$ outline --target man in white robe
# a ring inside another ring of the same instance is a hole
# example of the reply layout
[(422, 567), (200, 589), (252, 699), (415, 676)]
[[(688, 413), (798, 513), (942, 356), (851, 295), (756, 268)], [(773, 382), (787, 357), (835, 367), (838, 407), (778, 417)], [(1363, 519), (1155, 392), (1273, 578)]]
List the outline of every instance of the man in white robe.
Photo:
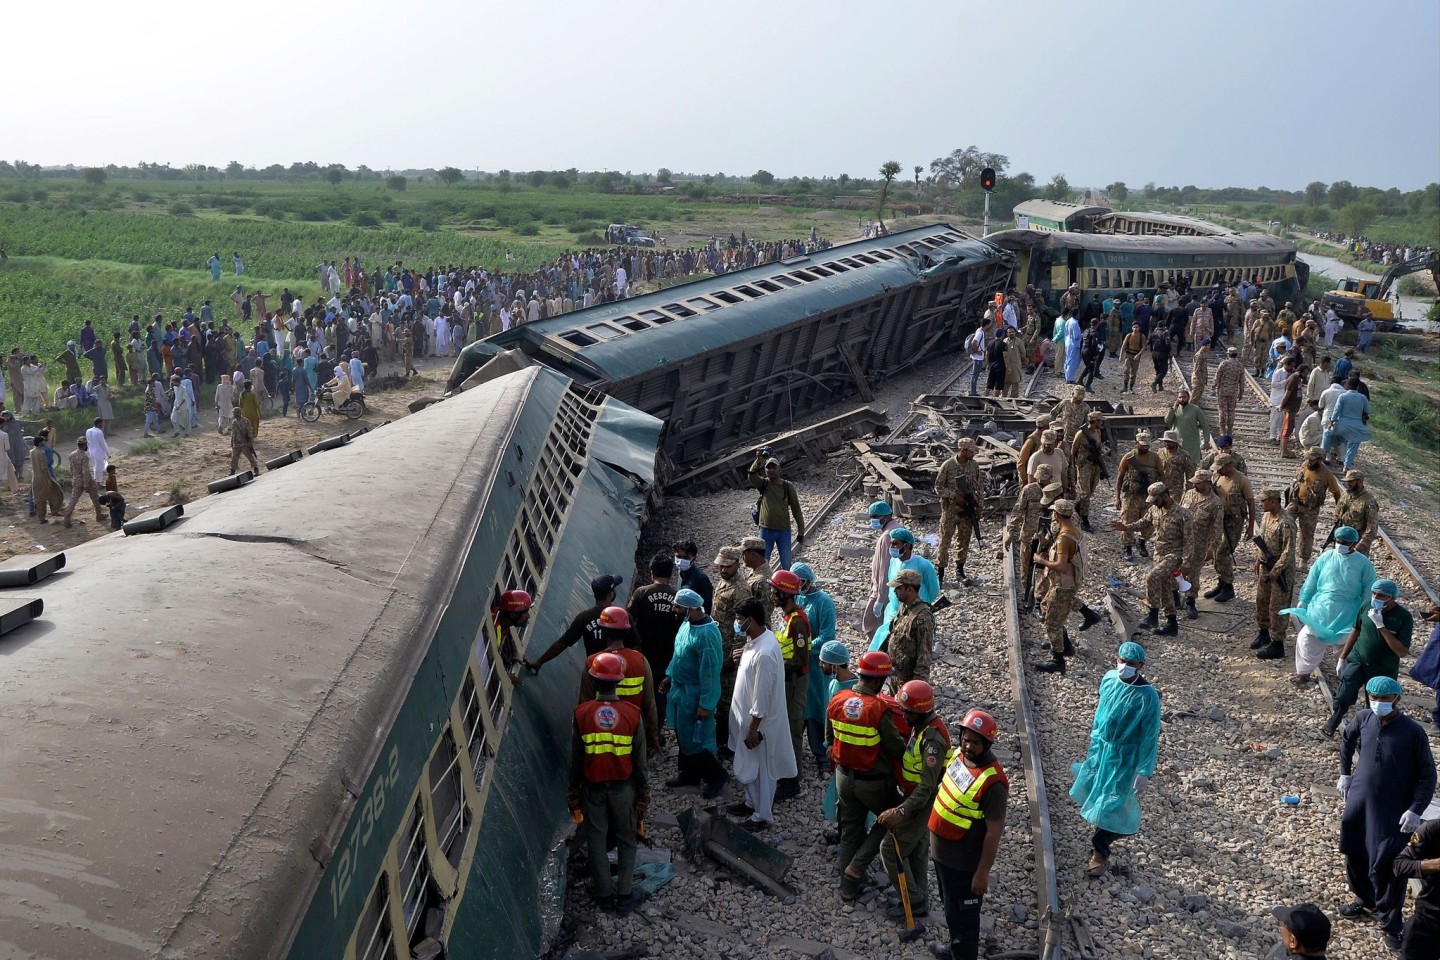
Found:
[(785, 695), (784, 663), (776, 636), (767, 626), (765, 611), (759, 600), (748, 598), (736, 607), (735, 633), (747, 637), (747, 644), (738, 651), (739, 663), (731, 704), (728, 748), (735, 753), (732, 766), (735, 778), (745, 787), (746, 800), (729, 808), (733, 814), (749, 816), (743, 827), (753, 832), (767, 829), (773, 822), (773, 801), (778, 780), (797, 776), (797, 765), (791, 740)]
[(104, 431), (104, 418), (98, 417), (93, 421), (94, 425), (86, 430), (85, 435), (88, 445), (88, 451), (91, 463), (93, 476), (97, 485), (103, 485), (105, 474), (105, 469), (108, 464), (109, 452), (108, 443)]

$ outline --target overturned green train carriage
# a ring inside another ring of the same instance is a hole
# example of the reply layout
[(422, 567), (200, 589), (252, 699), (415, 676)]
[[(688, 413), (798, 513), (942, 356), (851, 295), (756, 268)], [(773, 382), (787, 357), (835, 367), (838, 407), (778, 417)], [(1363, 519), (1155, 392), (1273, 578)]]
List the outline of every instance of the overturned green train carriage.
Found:
[(454, 387), (503, 349), (520, 349), (531, 358), (665, 421), (662, 450), (681, 468), (694, 466), (731, 445), (792, 426), (797, 419), (854, 394), (869, 400), (870, 391), (889, 375), (956, 350), (982, 317), (988, 301), (1010, 278), (1012, 258), (1000, 249), (944, 223), (935, 223), (786, 260), (699, 280), (653, 293), (522, 325), (468, 346), (457, 362), (450, 383)]
[(1072, 284), (1078, 285), (1084, 303), (1097, 295), (1101, 301), (1114, 296), (1153, 296), (1162, 282), (1173, 286), (1185, 279), (1194, 291), (1206, 290), (1216, 283), (1231, 284), (1256, 279), (1280, 303), (1301, 301), (1310, 267), (1298, 258), (1295, 244), (1278, 237), (1261, 234), (1218, 233), (1210, 235), (1185, 235), (1167, 236), (1057, 232), (1017, 229), (991, 234), (988, 239), (1017, 258), (1016, 286), (1032, 285), (1044, 295), (1047, 306), (1058, 312), (1062, 296)]
[(22, 590), (45, 601), (42, 618), (0, 639), (7, 670), (0, 684), (0, 862), (6, 948), (17, 955), (73, 960), (144, 958), (374, 960), (518, 958), (537, 955), (561, 911), (570, 713), (581, 663), (579, 649), (517, 688), (499, 663), (488, 610), (500, 590), (523, 587), (538, 597), (527, 636), (546, 645), (590, 599), (589, 579), (629, 564), (650, 495), (660, 424), (650, 417), (537, 366), (480, 385), (403, 420), (192, 506), (189, 516), (160, 533), (102, 537), (71, 550), (64, 573)]

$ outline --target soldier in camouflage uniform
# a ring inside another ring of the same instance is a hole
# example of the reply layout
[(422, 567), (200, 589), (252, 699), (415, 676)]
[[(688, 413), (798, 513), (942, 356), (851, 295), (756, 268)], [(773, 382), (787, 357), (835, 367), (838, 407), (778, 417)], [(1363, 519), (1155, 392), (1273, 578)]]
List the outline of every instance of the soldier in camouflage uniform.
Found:
[(1246, 372), (1242, 362), (1238, 357), (1236, 347), (1227, 347), (1226, 358), (1217, 368), (1214, 381), (1214, 388), (1218, 409), (1217, 434), (1233, 435), (1236, 409), (1244, 387)]
[(1181, 497), (1191, 474), (1197, 469), (1188, 453), (1181, 445), (1181, 439), (1177, 430), (1167, 430), (1162, 436), (1162, 443), (1159, 453), (1161, 480), (1172, 494), (1175, 498), (1178, 491)]
[[(1146, 503), (1150, 506), (1143, 516), (1134, 522), (1112, 521), (1111, 528), (1118, 531), (1138, 531), (1144, 536), (1153, 537), (1155, 542), (1152, 566), (1145, 579), (1149, 616), (1138, 625), (1157, 635), (1170, 636), (1178, 634), (1175, 600), (1176, 588), (1173, 572), (1182, 568), (1185, 545), (1191, 536), (1192, 524), (1189, 512), (1174, 499), (1163, 482), (1154, 482), (1147, 489)], [(1162, 626), (1158, 620), (1163, 609), (1165, 621)]]
[(1309, 446), (1306, 451), (1288, 492), (1289, 500), (1286, 511), (1297, 520), (1298, 553), (1301, 563), (1307, 566), (1313, 551), (1313, 541), (1319, 513), (1328, 491), (1338, 504), (1343, 492), (1332, 471), (1324, 461), (1322, 448)]
[[(1142, 429), (1136, 433), (1135, 448), (1125, 453), (1120, 459), (1115, 480), (1116, 497), (1115, 506), (1125, 524), (1130, 524), (1140, 519), (1146, 509), (1146, 492), (1150, 485), (1158, 481), (1160, 476), (1160, 464), (1158, 456), (1150, 450), (1151, 433)], [(1127, 528), (1122, 535), (1125, 558), (1133, 559), (1134, 533)], [(1140, 552), (1142, 556), (1150, 556), (1143, 538), (1140, 542)]]
[(1209, 469), (1214, 474), (1219, 472), (1215, 462), (1220, 455), (1229, 454), (1239, 472), (1248, 476), (1248, 462), (1235, 450), (1233, 437), (1227, 434), (1221, 434), (1214, 437), (1214, 444), (1211, 450), (1203, 456), (1199, 464), (1199, 469)]
[(413, 337), (410, 323), (403, 321), (394, 326), (394, 337), (399, 350), (402, 366), (402, 376), (418, 375), (418, 371), (415, 367), (413, 361)]
[(1343, 478), (1346, 491), (1340, 498), (1336, 508), (1336, 528), (1349, 525), (1361, 535), (1355, 550), (1368, 556), (1370, 548), (1377, 536), (1379, 512), (1378, 502), (1374, 496), (1365, 489), (1363, 472), (1352, 469), (1346, 472)]
[(1268, 548), (1271, 559), (1265, 560), (1265, 552), (1257, 547), (1255, 608), (1258, 633), (1251, 645), (1260, 659), (1280, 659), (1285, 655), (1283, 642), (1288, 625), (1288, 617), (1279, 611), (1292, 605), (1295, 575), (1296, 522), (1292, 517), (1281, 509), (1283, 490), (1278, 487), (1267, 487), (1261, 492), (1260, 503), (1263, 511), (1258, 538)]
[(934, 615), (930, 605), (919, 598), (921, 575), (917, 570), (903, 569), (889, 583), (901, 605), (891, 622), (888, 645), (893, 665), (889, 682), (892, 695), (897, 695), (904, 684), (913, 678), (929, 682), (936, 629)]
[(1223, 603), (1235, 597), (1233, 563), (1234, 551), (1241, 542), (1253, 537), (1256, 508), (1247, 476), (1237, 470), (1234, 458), (1228, 454), (1221, 454), (1215, 461), (1215, 468), (1218, 473), (1215, 483), (1215, 493), (1223, 505), (1222, 532), (1214, 557), (1218, 581), (1217, 586), (1205, 592), (1204, 597)]
[[(1063, 441), (1073, 438), (1079, 430), (1084, 428), (1089, 408), (1085, 400), (1086, 392), (1084, 386), (1074, 385), (1070, 398), (1057, 402), (1050, 412), (1054, 420), (1056, 429)], [(1067, 490), (1071, 486), (1067, 482)]]
[(775, 607), (775, 598), (769, 582), (772, 572), (765, 560), (766, 545), (763, 539), (753, 536), (743, 538), (741, 542), (741, 552), (744, 568), (741, 572), (752, 594), (764, 607), (767, 628), (770, 626)]
[(1066, 657), (1073, 654), (1074, 648), (1064, 628), (1066, 620), (1075, 607), (1078, 585), (1083, 574), (1083, 533), (1076, 522), (1074, 504), (1064, 499), (1056, 501), (1052, 509), (1057, 528), (1046, 556), (1037, 556), (1036, 561), (1045, 567), (1046, 593), (1043, 600), (1045, 629), (1051, 648), (1051, 660), (1034, 665), (1037, 671), (1064, 674), (1066, 670)]
[(1093, 492), (1106, 472), (1103, 460), (1102, 435), (1103, 415), (1098, 411), (1091, 411), (1087, 413), (1086, 426), (1072, 435), (1071, 452), (1071, 462), (1075, 465), (1077, 510), (1082, 522), (1082, 528), (1087, 532), (1094, 532), (1090, 522), (1090, 509)]
[(938, 473), (934, 489), (940, 499), (941, 511), (941, 531), (936, 567), (942, 578), (947, 564), (951, 537), (958, 539), (956, 550), (956, 580), (968, 586), (974, 582), (966, 576), (964, 569), (973, 532), (972, 517), (978, 517), (983, 508), (984, 494), (978, 465), (974, 459), (977, 449), (974, 439), (966, 437), (958, 441), (956, 454), (943, 463)]
[(721, 632), (723, 655), (721, 666), (721, 693), (715, 712), (717, 727), (717, 741), (721, 751), (727, 750), (729, 709), (738, 668), (738, 656), (749, 638), (734, 633), (735, 610), (741, 602), (754, 596), (746, 580), (738, 573), (743, 561), (740, 547), (724, 545), (713, 560), (717, 575), (713, 583), (713, 616)]
[(1258, 319), (1249, 332), (1249, 342), (1255, 366), (1255, 376), (1263, 376), (1264, 369), (1268, 362), (1269, 346), (1275, 338), (1275, 327), (1269, 312), (1262, 310)]
[(1133, 392), (1138, 375), (1138, 365), (1146, 350), (1147, 341), (1138, 322), (1134, 322), (1121, 344), (1121, 351), (1123, 366), (1122, 393)]
[[(1051, 481), (1053, 472), (1049, 465), (1043, 464), (1037, 468), (1037, 475), (1035, 480), (1021, 487), (1005, 528), (1003, 547), (1008, 550), (1017, 542), (1024, 546), (1033, 537), (1038, 526), (1043, 490)], [(1057, 497), (1061, 491), (1057, 483), (1056, 488)]]
[(1200, 575), (1205, 563), (1216, 555), (1222, 537), (1223, 505), (1214, 492), (1210, 470), (1195, 471), (1191, 478), (1192, 488), (1185, 493), (1181, 503), (1191, 515), (1191, 533), (1186, 543), (1185, 557), (1182, 568), (1190, 586), (1185, 598), (1186, 615), (1189, 620), (1199, 617), (1195, 601), (1198, 594)]
[(1193, 396), (1202, 399), (1209, 382), (1209, 372), (1211, 357), (1211, 337), (1204, 337), (1197, 345), (1192, 358), (1191, 384)]
[[(1042, 414), (1035, 419), (1036, 427), (1026, 438), (1022, 444), (1017, 461), (1017, 468), (1021, 475), (1021, 483), (1027, 483), (1035, 480), (1033, 475), (1024, 475), (1032, 455), (1042, 447), (1044, 433), (1053, 425), (1053, 418), (1048, 414)], [(1062, 478), (1053, 477), (1057, 482)]]

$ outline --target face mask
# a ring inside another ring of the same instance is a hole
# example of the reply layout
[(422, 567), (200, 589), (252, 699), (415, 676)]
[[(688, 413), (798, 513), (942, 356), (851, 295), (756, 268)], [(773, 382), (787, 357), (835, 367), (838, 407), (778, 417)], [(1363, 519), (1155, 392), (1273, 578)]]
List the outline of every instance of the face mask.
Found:
[(883, 521), (877, 518), (872, 518), (870, 522), (871, 529), (878, 530), (883, 527)]
[(675, 560), (675, 564), (678, 570), (683, 573), (690, 569), (692, 561), (688, 559), (676, 557)]
[(1134, 678), (1138, 672), (1137, 668), (1128, 664), (1122, 663), (1117, 665), (1119, 676), (1122, 680), (1129, 680)]
[(1383, 718), (1392, 713), (1395, 705), (1392, 701), (1371, 701), (1369, 705), (1372, 711), (1375, 715)]
[(1347, 544), (1337, 544), (1337, 552), (1341, 555), (1348, 555), (1353, 552), (1353, 547)]
[(891, 558), (899, 558), (901, 554), (901, 550), (896, 547), (891, 547), (889, 550), (889, 554)]
[(1383, 612), (1386, 604), (1385, 600), (1377, 598), (1372, 598), (1371, 605), (1372, 609)]
[(736, 635), (740, 635), (744, 634), (742, 623), (738, 618), (733, 623), (733, 630)]

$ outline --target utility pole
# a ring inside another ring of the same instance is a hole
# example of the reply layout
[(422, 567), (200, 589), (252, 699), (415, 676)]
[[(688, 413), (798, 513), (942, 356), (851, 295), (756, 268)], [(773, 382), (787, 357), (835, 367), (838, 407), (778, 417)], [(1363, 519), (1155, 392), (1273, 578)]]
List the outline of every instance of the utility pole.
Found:
[(990, 196), (996, 182), (996, 175), (994, 169), (987, 167), (982, 170), (981, 177), (981, 184), (984, 191), (984, 206), (982, 232), (982, 237), (987, 237), (990, 220)]

